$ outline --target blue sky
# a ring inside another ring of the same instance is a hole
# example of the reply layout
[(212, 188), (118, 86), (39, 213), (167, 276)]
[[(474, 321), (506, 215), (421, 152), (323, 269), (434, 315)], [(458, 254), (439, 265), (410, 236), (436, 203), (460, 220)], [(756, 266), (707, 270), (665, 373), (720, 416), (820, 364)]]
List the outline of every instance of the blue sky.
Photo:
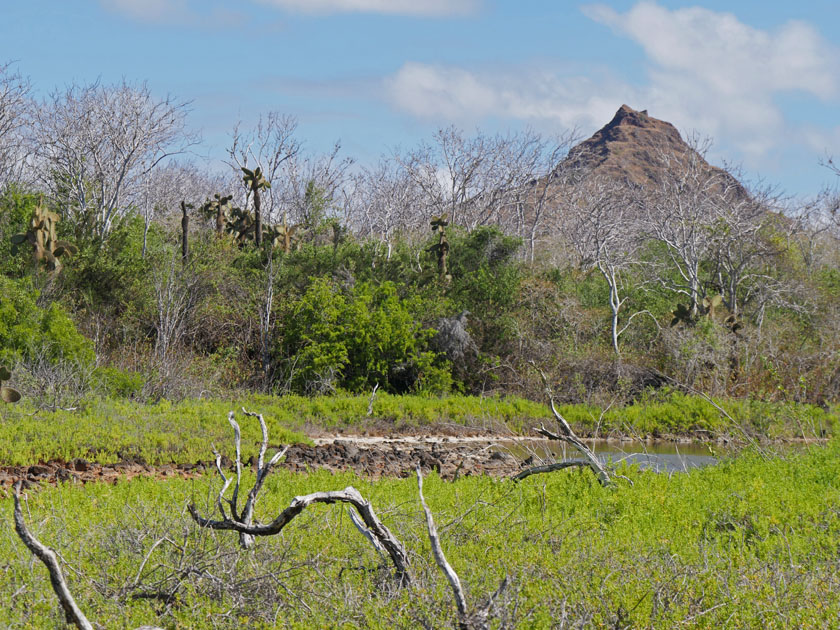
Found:
[(631, 1), (573, 2), (562, 0), (149, 0), (1, 0), (0, 5), (0, 61), (14, 61), (17, 70), (31, 79), (38, 95), (74, 82), (146, 81), (153, 92), (191, 101), (190, 124), (203, 133), (205, 154), (220, 158), (234, 123), (252, 124), (260, 113), (274, 110), (294, 115), (300, 122), (299, 136), (312, 151), (325, 150), (340, 139), (345, 153), (367, 164), (396, 146), (411, 146), (447, 124), (493, 132), (532, 127), (549, 134), (574, 127), (587, 136), (607, 122), (622, 102), (673, 123), (682, 131), (694, 131), (713, 137), (712, 161), (740, 164), (753, 179), (759, 176), (793, 194), (808, 195), (835, 178), (818, 164), (827, 154), (840, 155), (840, 1), (802, 0), (798, 3), (764, 0)]

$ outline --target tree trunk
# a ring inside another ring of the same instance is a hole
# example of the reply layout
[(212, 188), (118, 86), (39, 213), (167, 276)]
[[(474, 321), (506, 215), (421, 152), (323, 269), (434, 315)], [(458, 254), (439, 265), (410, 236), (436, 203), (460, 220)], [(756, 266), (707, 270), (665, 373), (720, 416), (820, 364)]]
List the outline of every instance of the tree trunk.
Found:
[(262, 231), (261, 208), (261, 202), (258, 188), (253, 188), (254, 198), (255, 220), (255, 243), (258, 248), (261, 246), (262, 240)]
[(182, 261), (185, 265), (188, 261), (189, 255), (188, 232), (189, 227), (188, 206), (182, 200), (181, 205), (183, 215), (181, 220), (182, 232)]

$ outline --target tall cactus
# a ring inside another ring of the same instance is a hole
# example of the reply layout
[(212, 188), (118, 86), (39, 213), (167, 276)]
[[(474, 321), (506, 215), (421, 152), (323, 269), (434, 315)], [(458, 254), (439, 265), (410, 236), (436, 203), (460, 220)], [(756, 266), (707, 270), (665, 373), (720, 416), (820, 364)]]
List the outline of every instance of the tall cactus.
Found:
[(1, 400), (7, 403), (14, 403), (20, 400), (21, 394), (16, 390), (10, 387), (4, 386), (1, 383), (10, 379), (11, 377), (11, 372), (6, 366), (0, 366), (0, 400)]
[(58, 240), (56, 226), (59, 219), (59, 215), (48, 210), (40, 204), (33, 212), (27, 232), (18, 234), (11, 237), (12, 247), (12, 254), (16, 255), (21, 245), (28, 243), (32, 247), (33, 255), (33, 262), (36, 269), (45, 268), (49, 271), (54, 272), (60, 271), (62, 265), (58, 258), (75, 254), (79, 251), (76, 246), (68, 242)]
[(447, 264), (450, 247), (445, 234), (445, 227), (449, 224), (446, 214), (438, 217), (433, 217), (430, 224), (433, 232), (437, 231), (439, 234), (439, 239), (438, 243), (431, 246), (427, 249), (437, 256), (439, 280), (444, 283), (451, 282), (451, 277), (448, 273), (448, 268)]
[(244, 174), (243, 179), (246, 186), (254, 195), (254, 212), (255, 242), (256, 246), (260, 247), (262, 240), (262, 228), (261, 207), (260, 190), (270, 189), (271, 185), (264, 176), (260, 167), (256, 167), (253, 171), (244, 167), (240, 168)]
[(182, 218), (181, 222), (182, 230), (182, 263), (187, 264), (189, 257), (189, 244), (188, 240), (189, 226), (189, 220), (188, 211), (194, 207), (193, 204), (188, 204), (182, 200), (180, 204), (182, 212)]
[(215, 219), (215, 229), (219, 237), (224, 233), (226, 222), (228, 220), (231, 207), (230, 203), (232, 199), (232, 195), (225, 196), (215, 193), (213, 199), (207, 201), (201, 206), (200, 210), (206, 217)]

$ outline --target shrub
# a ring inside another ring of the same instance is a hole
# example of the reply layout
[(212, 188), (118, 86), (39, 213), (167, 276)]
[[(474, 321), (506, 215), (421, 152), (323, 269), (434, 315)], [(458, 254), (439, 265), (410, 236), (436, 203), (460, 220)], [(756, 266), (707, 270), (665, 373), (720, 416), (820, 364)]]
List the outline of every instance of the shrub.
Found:
[(93, 344), (80, 334), (64, 308), (56, 302), (44, 308), (37, 305), (38, 292), (33, 288), (30, 279), (13, 280), (0, 275), (0, 361), (7, 363), (15, 363), (21, 360), (43, 354), (53, 361), (64, 360), (86, 364), (92, 363), (94, 357)]
[(296, 366), (293, 382), (296, 389), (310, 393), (328, 391), (341, 388), (356, 392), (374, 387), (377, 383), (387, 391), (396, 393), (424, 390), (448, 390), (451, 385), (447, 367), (427, 347), (434, 330), (423, 329), (413, 314), (420, 306), (416, 301), (399, 299), (394, 283), (359, 283), (348, 291), (341, 291), (327, 279), (315, 279), (301, 298), (290, 305), (283, 330), (284, 335), (279, 348), (281, 359)]

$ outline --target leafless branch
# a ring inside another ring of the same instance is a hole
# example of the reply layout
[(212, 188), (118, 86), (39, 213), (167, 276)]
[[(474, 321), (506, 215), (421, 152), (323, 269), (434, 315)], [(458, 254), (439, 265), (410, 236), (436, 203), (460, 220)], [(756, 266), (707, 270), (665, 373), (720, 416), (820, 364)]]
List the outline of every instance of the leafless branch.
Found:
[(52, 587), (65, 613), (67, 621), (74, 624), (81, 630), (93, 630), (93, 626), (78, 606), (73, 596), (70, 592), (65, 578), (55, 553), (52, 549), (42, 544), (27, 528), (22, 513), (20, 499), (21, 482), (19, 480), (14, 487), (14, 514), (15, 528), (18, 535), (27, 547), (45, 566), (49, 573)]
[(35, 109), (33, 130), (39, 158), (44, 164), (43, 173), (44, 182), (61, 206), (64, 214), (73, 218), (77, 227), (104, 238), (108, 235), (115, 221), (128, 212), (132, 202), (139, 201), (145, 177), (165, 158), (184, 152), (198, 140), (186, 131), (187, 104), (169, 97), (157, 100), (145, 84), (134, 86), (125, 82), (114, 86), (104, 86), (97, 83), (83, 86), (73, 85), (62, 92), (55, 92)]
[(563, 441), (570, 444), (584, 456), (587, 464), (596, 475), (602, 486), (608, 486), (612, 483), (610, 475), (589, 447), (578, 438), (565, 418), (560, 414), (555, 405), (554, 398), (545, 373), (531, 360), (530, 365), (539, 373), (553, 414), (560, 428), (560, 433), (554, 433), (543, 426), (533, 429), (539, 434), (551, 440)]
[(432, 514), (425, 500), (423, 493), (423, 479), (419, 465), (416, 469), (419, 498), (426, 517), (427, 528), (433, 555), (437, 564), (449, 581), (458, 613), (458, 626), (460, 630), (485, 630), (488, 626), (489, 617), (496, 600), (509, 584), (506, 576), (497, 590), (488, 600), (485, 605), (470, 614), (467, 604), (465, 594), (458, 575), (449, 563), (441, 547), (439, 537)]
[(547, 473), (572, 467), (590, 467), (590, 462), (583, 460), (567, 460), (565, 461), (531, 467), (519, 473), (511, 479), (515, 481), (519, 481), (535, 474)]
[[(341, 491), (319, 492), (293, 498), (289, 506), (272, 521), (266, 524), (253, 523), (253, 512), (259, 492), (271, 468), (285, 454), (286, 449), (279, 451), (268, 462), (264, 462), (268, 441), (267, 427), (261, 414), (248, 412), (243, 409), (244, 414), (257, 418), (261, 426), (263, 438), (258, 457), (256, 482), (249, 492), (241, 514), (238, 509), (238, 498), (241, 481), (241, 433), (233, 411), (229, 412), (228, 419), (234, 430), (236, 457), (236, 479), (231, 499), (225, 498), (224, 494), (234, 479), (225, 475), (221, 465), (221, 456), (216, 452), (217, 468), (224, 484), (218, 496), (217, 507), (223, 519), (217, 520), (202, 517), (192, 503), (188, 508), (193, 519), (199, 526), (219, 530), (237, 531), (240, 535), (240, 544), (245, 548), (251, 548), (255, 536), (269, 536), (277, 534), (308, 506), (317, 503), (349, 503), (356, 511), (362, 523), (353, 522), (378, 551), (385, 550), (393, 563), (399, 583), (404, 586), (410, 583), (409, 561), (404, 546), (378, 518), (369, 502), (354, 487), (348, 487)], [(230, 515), (224, 507), (225, 502), (230, 507)]]

